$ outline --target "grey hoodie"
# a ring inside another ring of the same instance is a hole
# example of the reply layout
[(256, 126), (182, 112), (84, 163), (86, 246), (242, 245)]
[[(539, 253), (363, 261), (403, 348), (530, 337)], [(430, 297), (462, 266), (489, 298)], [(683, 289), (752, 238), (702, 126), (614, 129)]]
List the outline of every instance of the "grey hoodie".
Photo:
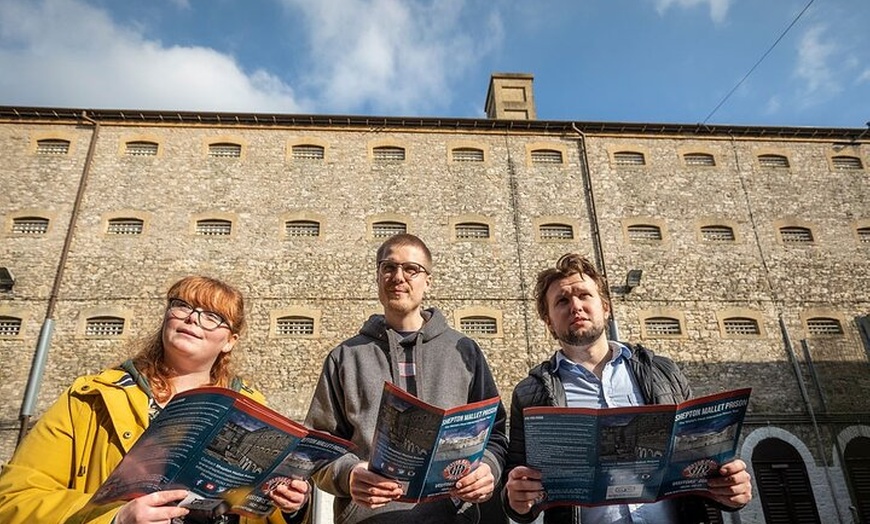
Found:
[[(412, 353), (416, 368), (416, 378), (412, 393), (426, 402), (445, 409), (498, 396), (498, 391), (483, 353), (475, 341), (448, 326), (445, 317), (439, 310), (432, 308), (422, 312), (426, 321), (420, 330), (404, 338), (386, 325), (383, 315), (374, 315), (365, 322), (357, 336), (347, 340), (331, 351), (325, 360), (305, 422), (307, 426), (328, 432), (351, 441), (357, 446), (356, 454), (347, 454), (315, 474), (317, 486), (334, 495), (334, 522), (342, 524), (411, 522), (415, 524), (465, 522), (478, 522), (479, 510), (476, 505), (454, 501), (449, 498), (417, 504), (393, 502), (375, 511), (351, 502), (349, 487), (350, 470), (360, 461), (368, 461), (384, 382), (389, 381), (408, 391), (407, 378), (400, 376), (398, 364), (409, 360), (408, 353)], [(504, 408), (501, 403), (483, 461), (489, 465), (497, 483), (501, 476), (507, 445)]]

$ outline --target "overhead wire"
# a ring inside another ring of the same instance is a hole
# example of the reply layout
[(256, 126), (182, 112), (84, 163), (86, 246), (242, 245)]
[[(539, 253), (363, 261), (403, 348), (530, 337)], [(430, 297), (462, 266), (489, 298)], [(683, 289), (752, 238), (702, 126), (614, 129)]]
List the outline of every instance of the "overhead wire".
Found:
[(704, 126), (709, 120), (722, 106), (753, 72), (772, 51), (798, 21), (814, 2), (816, 0), (809, 0), (809, 1), (767, 50), (741, 79), (722, 99), (716, 106), (706, 117), (702, 122)]

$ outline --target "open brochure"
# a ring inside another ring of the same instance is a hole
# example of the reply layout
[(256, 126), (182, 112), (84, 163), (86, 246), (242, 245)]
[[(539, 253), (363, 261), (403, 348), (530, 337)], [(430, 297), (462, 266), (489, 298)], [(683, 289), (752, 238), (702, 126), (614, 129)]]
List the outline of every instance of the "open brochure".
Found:
[(313, 472), (351, 450), (351, 443), (325, 433), (309, 429), (230, 389), (214, 387), (204, 387), (177, 394), (154, 419), (144, 433), (77, 516), (91, 518), (127, 501), (152, 492), (173, 489), (187, 489), (191, 494), (179, 504), (196, 512), (214, 515), (230, 512), (250, 516), (269, 515), (275, 508), (268, 495), (276, 487), (293, 479), (308, 479)]
[(390, 383), (385, 383), (373, 443), (369, 468), (381, 475), (398, 481), (405, 491), (401, 501), (414, 502), (446, 496), (458, 480), (473, 470), (481, 461), (493, 426), (500, 401), (497, 397), (449, 409), (442, 409), (428, 404)]
[(527, 465), (541, 471), (545, 495), (540, 508), (561, 505), (590, 505), (651, 502), (676, 495), (707, 492), (706, 479), (717, 475), (720, 467), (734, 458), (751, 390), (747, 388), (730, 391), (690, 400), (677, 405), (653, 405), (601, 409), (550, 407), (531, 407), (523, 409)]

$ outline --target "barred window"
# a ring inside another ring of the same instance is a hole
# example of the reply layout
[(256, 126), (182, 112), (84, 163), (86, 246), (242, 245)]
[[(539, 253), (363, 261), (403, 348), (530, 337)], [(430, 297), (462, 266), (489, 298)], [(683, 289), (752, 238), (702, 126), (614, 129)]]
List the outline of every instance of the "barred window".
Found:
[(286, 336), (309, 336), (314, 334), (314, 319), (309, 317), (301, 316), (287, 316), (276, 319), (276, 334)]
[(108, 221), (107, 230), (107, 234), (118, 235), (140, 235), (143, 233), (144, 225), (144, 221), (136, 218), (116, 218)]
[(629, 241), (661, 241), (663, 238), (661, 230), (658, 226), (649, 224), (639, 224), (635, 225), (627, 226)]
[(701, 234), (704, 241), (715, 242), (735, 242), (735, 235), (733, 230), (731, 227), (723, 225), (710, 225), (701, 227)]
[(861, 160), (859, 157), (849, 156), (836, 156), (832, 157), (832, 164), (835, 170), (863, 170), (863, 165)]
[(728, 335), (760, 335), (760, 329), (758, 323), (755, 319), (743, 317), (732, 317), (723, 320), (724, 332)]
[(707, 167), (716, 165), (714, 156), (710, 154), (704, 153), (688, 153), (684, 155), (684, 161), (687, 166), (707, 166)]
[(484, 223), (467, 222), (465, 223), (458, 223), (455, 227), (455, 234), (457, 239), (464, 240), (473, 240), (486, 239), (490, 238), (490, 230), (488, 225)]
[(226, 236), (231, 234), (232, 228), (232, 222), (227, 220), (215, 219), (206, 219), (197, 221), (196, 226), (196, 234), (206, 236)]
[(618, 151), (620, 152), (615, 152), (613, 157), (616, 165), (619, 166), (641, 166), (646, 165), (644, 153), (632, 151)]
[(783, 243), (812, 243), (814, 240), (812, 232), (809, 228), (793, 226), (788, 226), (779, 228), (781, 239)]
[(870, 227), (862, 227), (857, 229), (858, 238), (861, 243), (870, 243)]
[(89, 317), (86, 321), (85, 335), (95, 337), (110, 337), (119, 336), (123, 334), (125, 323), (123, 318), (108, 316)]
[(49, 219), (41, 217), (21, 217), (13, 219), (12, 229), (12, 233), (30, 235), (38, 235), (47, 233), (49, 225)]
[(399, 162), (405, 160), (405, 149), (400, 147), (390, 146), (382, 146), (376, 147), (372, 150), (374, 160), (380, 162)]
[(285, 234), (289, 237), (316, 237), (320, 236), (320, 223), (316, 221), (304, 220), (294, 220), (285, 222)]
[(839, 320), (834, 318), (816, 317), (807, 319), (806, 323), (809, 334), (816, 336), (832, 336), (843, 335), (843, 329)]
[(572, 240), (574, 237), (573, 227), (567, 224), (553, 223), (548, 223), (539, 225), (539, 232), (541, 240)]
[(381, 222), (372, 223), (372, 233), (374, 238), (387, 238), (397, 234), (407, 233), (407, 225), (401, 222), (383, 221)]
[(456, 148), (452, 150), (452, 160), (455, 162), (484, 162), (484, 151), (477, 148)]
[(0, 337), (11, 337), (18, 336), (20, 333), (22, 322), (20, 318), (8, 316), (0, 316)]
[(788, 158), (786, 156), (773, 154), (758, 155), (759, 165), (763, 168), (789, 168), (790, 166)]
[(324, 160), (324, 149), (322, 146), (310, 144), (303, 144), (301, 145), (294, 145), (292, 148), (292, 158), (295, 160)]
[(64, 155), (68, 154), (71, 141), (59, 139), (44, 139), (37, 141), (37, 146), (36, 153), (42, 155)]
[(241, 144), (231, 143), (215, 143), (213, 144), (209, 144), (209, 151), (208, 153), (210, 157), (223, 158), (240, 158), (242, 148)]
[(158, 151), (158, 143), (147, 141), (132, 141), (126, 143), (126, 155), (131, 156), (156, 156)]
[(532, 151), (531, 152), (531, 160), (533, 164), (563, 164), (563, 156), (561, 151), (549, 149), (537, 149)]
[(682, 331), (679, 319), (667, 317), (652, 317), (645, 319), (644, 324), (646, 330), (646, 334), (650, 336), (682, 335)]
[(493, 335), (498, 334), (497, 320), (494, 318), (486, 316), (471, 316), (460, 319), (460, 331), (469, 335)]

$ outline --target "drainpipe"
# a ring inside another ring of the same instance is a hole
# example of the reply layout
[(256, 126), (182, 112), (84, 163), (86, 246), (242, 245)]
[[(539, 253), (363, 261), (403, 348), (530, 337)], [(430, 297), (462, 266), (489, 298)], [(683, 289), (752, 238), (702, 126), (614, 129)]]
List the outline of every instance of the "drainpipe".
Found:
[(87, 116), (86, 112), (82, 110), (81, 119), (94, 126), (93, 131), (72, 210), (57, 270), (49, 299), (43, 324), (40, 333), (28, 378), (20, 414), (20, 426), (16, 446), (20, 443), (28, 431), (30, 420), (33, 414), (43, 376), (51, 339), (54, 329), (54, 313), (74, 232), (85, 191), (99, 133), (100, 123)]
[[(581, 163), (581, 172), (591, 229), (595, 263), (606, 282), (608, 282), (604, 255), (601, 237), (590, 172), (588, 168), (588, 159), (586, 145), (586, 135), (577, 126), (573, 121), (571, 125), (572, 130), (579, 136), (578, 147)], [(609, 338), (614, 341), (619, 339), (618, 327), (616, 317), (611, 298), (611, 307), (609, 325)]]
[[(770, 271), (759, 234), (748, 187), (742, 172), (735, 137), (730, 132), (728, 135), (730, 140), (736, 169), (739, 176), (747, 211), (752, 227), (755, 243), (762, 265), (767, 285), (771, 295), (772, 302), (777, 313), (779, 325), (788, 359), (791, 364), (803, 403), (810, 417), (816, 439), (818, 453), (823, 463), (827, 482), (839, 522), (844, 522), (836, 495), (821, 436), (821, 432), (800, 367), (781, 309), (781, 301), (771, 279)], [(810, 370), (815, 379), (815, 371), (811, 364)], [(822, 404), (824, 410), (824, 397), (821, 396)]]
[[(808, 366), (813, 383), (818, 393), (821, 408), (823, 413), (829, 413), (827, 404), (826, 397), (822, 388), (822, 384), (815, 367), (808, 341), (802, 338), (800, 341), (803, 351), (804, 359)], [(844, 451), (840, 442), (839, 434), (832, 432), (837, 461), (845, 471), (845, 460)], [(847, 481), (847, 487), (852, 493), (852, 486)], [(853, 496), (851, 500), (858, 500), (857, 496)], [(854, 523), (860, 521), (853, 516)], [(848, 507), (851, 511), (853, 506)], [(832, 496), (836, 500), (832, 492)]]
[(781, 309), (781, 301), (771, 279), (770, 270), (759, 234), (749, 190), (741, 168), (735, 137), (729, 132), (728, 134), (731, 144), (735, 167), (740, 180), (741, 188), (752, 228), (755, 243), (762, 265), (765, 278), (774, 308), (777, 313), (779, 325), (788, 359), (791, 364), (803, 403), (810, 417), (816, 439), (818, 453), (823, 463), (827, 482), (837, 515), (838, 522), (843, 522), (842, 514), (836, 496), (830, 470), (825, 452), (817, 419), (803, 377), (802, 373)]
[(822, 461), (829, 490), (837, 515), (837, 522), (844, 522), (843, 517), (837, 497), (834, 484), (831, 475), (830, 467), (826, 455), (818, 423), (816, 417), (803, 377), (797, 357), (793, 348), (786, 324), (781, 313), (779, 315), (779, 323), (784, 342), (799, 388), (801, 396), (810, 417), (813, 427), (817, 444), (817, 451)]
[[(520, 201), (517, 176), (514, 162), (512, 158), (508, 131), (506, 130), (504, 135), (505, 147), (507, 152), (508, 186), (514, 232), (520, 291), (520, 299), (524, 301), (527, 294), (527, 290), (525, 278), (523, 252), (521, 240), (521, 224)], [(530, 368), (538, 363), (532, 356), (531, 330), (528, 307), (522, 307), (526, 347), (527, 363)]]

